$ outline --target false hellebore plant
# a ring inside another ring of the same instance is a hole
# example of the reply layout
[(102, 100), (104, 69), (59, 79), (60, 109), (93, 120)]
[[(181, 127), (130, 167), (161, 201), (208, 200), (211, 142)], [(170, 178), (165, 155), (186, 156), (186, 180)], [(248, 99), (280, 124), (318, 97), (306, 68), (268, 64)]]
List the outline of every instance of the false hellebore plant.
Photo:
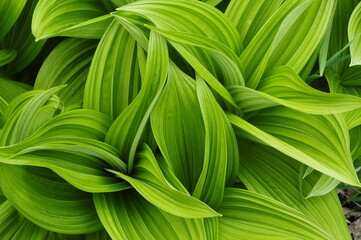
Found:
[(351, 238), (335, 188), (339, 182), (360, 187), (353, 161), (361, 157), (361, 4), (358, 0), (203, 0), (0, 0), (0, 239), (38, 240), (67, 239), (75, 240), (166, 239), (248, 239), (346, 240)]

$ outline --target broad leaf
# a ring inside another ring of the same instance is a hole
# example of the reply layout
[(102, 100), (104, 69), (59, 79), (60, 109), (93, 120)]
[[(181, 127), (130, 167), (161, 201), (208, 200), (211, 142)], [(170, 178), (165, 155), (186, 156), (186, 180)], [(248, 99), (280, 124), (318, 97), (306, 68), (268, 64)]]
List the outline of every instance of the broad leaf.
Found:
[(283, 2), (283, 0), (270, 1), (260, 0), (247, 0), (245, 1), (231, 0), (226, 10), (225, 15), (229, 17), (236, 26), (244, 46), (247, 46), (252, 39), (263, 26), (267, 21), (278, 9)]
[(58, 0), (40, 0), (35, 9), (31, 27), (34, 35), (37, 40), (47, 39), (51, 37), (60, 36), (78, 37), (82, 38), (99, 39), (102, 35), (112, 20), (110, 15), (105, 15), (107, 12), (101, 1), (93, 0), (85, 0), (81, 2), (74, 0), (63, 1), (60, 6)]
[(11, 74), (18, 73), (30, 64), (37, 57), (46, 41), (41, 41), (35, 42), (35, 39), (31, 32), (31, 23), (35, 7), (39, 0), (28, 0), (23, 10), (17, 21), (12, 28), (4, 38), (1, 43), (2, 46), (6, 48), (17, 52), (17, 57), (10, 63), (6, 67), (6, 72)]
[(140, 75), (138, 66), (136, 46), (136, 42), (124, 28), (115, 19), (105, 33), (98, 46), (92, 62), (89, 74), (87, 79), (84, 96), (84, 108), (94, 109), (103, 113), (114, 119), (129, 105), (139, 91), (140, 87)]
[(255, 89), (264, 72), (267, 63), (269, 58), (272, 47), (273, 42), (276, 35), (283, 21), (288, 15), (292, 11), (305, 1), (285, 1), (278, 10), (274, 13), (257, 33), (252, 40), (245, 49), (240, 56), (240, 58), (244, 65), (245, 71), (246, 86)]
[(173, 239), (177, 240), (188, 239), (205, 239), (205, 231), (202, 219), (190, 219), (177, 217), (162, 211), (148, 202), (140, 195), (133, 190), (128, 190), (116, 193), (100, 194), (94, 194), (94, 200), (98, 214), (106, 230), (113, 239), (127, 239), (131, 240), (146, 239), (162, 240)]
[[(353, 12), (349, 20), (348, 31), (348, 33), (349, 41), (353, 40), (355, 37), (361, 34), (361, 3), (359, 3), (353, 11)], [(350, 66), (357, 65), (361, 65), (361, 55), (359, 51), (361, 47), (361, 38), (357, 38), (350, 46), (351, 59), (351, 63)]]
[(261, 141), (277, 149), (283, 153), (317, 170), (343, 182), (353, 185), (360, 185), (353, 166), (350, 152), (349, 151), (349, 142), (347, 129), (343, 120), (340, 116), (334, 115), (315, 116), (306, 114), (282, 107), (274, 107), (263, 110), (249, 119), (250, 123), (234, 115), (228, 115), (229, 119), (233, 125), (245, 131)]
[(229, 91), (233, 96), (238, 106), (245, 112), (249, 112), (277, 105), (282, 105), (302, 112), (314, 114), (331, 114), (349, 111), (360, 108), (361, 104), (361, 98), (344, 94), (326, 93), (315, 89), (306, 84), (290, 67), (286, 66), (278, 67), (268, 72), (260, 82), (257, 91), (246, 87), (238, 86), (229, 87)]
[(0, 3), (0, 27), (1, 25), (0, 32), (0, 40), (4, 39), (3, 38), (11, 28), (14, 24), (21, 13), (27, 1), (25, 0), (14, 1), (10, 0), (2, 0)]
[(238, 151), (235, 136), (231, 126), (226, 117), (226, 116), (216, 101), (212, 93), (204, 81), (200, 77), (196, 83), (197, 95), (203, 118), (205, 130), (205, 148), (204, 153), (203, 168), (195, 189), (193, 195), (210, 205), (210, 206), (215, 207), (219, 205), (223, 197), (224, 187), (234, 181), (235, 176), (238, 168)]
[(57, 94), (62, 100), (66, 106), (73, 104), (80, 104), (83, 99), (85, 82), (87, 77), (90, 65), (95, 49), (98, 41), (77, 39), (67, 39), (60, 43), (56, 47), (49, 55), (40, 69), (34, 85), (34, 89), (48, 89), (56, 86), (67, 85), (67, 87), (60, 90)]
[(1, 67), (9, 63), (15, 59), (17, 55), (17, 54), (16, 50), (12, 50), (5, 49), (1, 50), (0, 51), (0, 67)]
[(24, 220), (24, 219), (21, 218), (19, 214), (16, 210), (8, 200), (6, 200), (0, 204), (0, 237), (3, 239), (10, 239), (10, 238), (17, 230)]
[(101, 229), (101, 224), (95, 211), (91, 195), (80, 191), (76, 189), (52, 172), (43, 168), (15, 166), (0, 164), (0, 185), (5, 195), (17, 210), (28, 219), (37, 225), (48, 230), (63, 233), (76, 234), (93, 232)]
[(151, 33), (148, 50), (148, 54), (145, 68), (145, 74), (142, 78), (142, 87), (139, 93), (131, 104), (119, 115), (110, 128), (106, 138), (106, 142), (119, 149), (125, 161), (128, 161), (128, 172), (132, 169), (133, 162), (136, 149), (137, 146), (155, 103), (158, 99), (166, 80), (168, 69), (168, 52), (165, 39), (152, 30)]
[(305, 197), (310, 191), (318, 180), (320, 174), (313, 171), (304, 179), (300, 171), (303, 165), (297, 161), (268, 146), (248, 141), (243, 139), (239, 141), (239, 148), (242, 153), (240, 163), (240, 168), (239, 177), (249, 190), (263, 194), (283, 203), (303, 213), (323, 227), (329, 234), (334, 236), (334, 239), (350, 239), (349, 233), (343, 212), (341, 207), (335, 190), (321, 197), (313, 197), (306, 199)]
[(300, 73), (301, 71), (311, 59), (312, 55), (319, 47), (324, 37), (330, 22), (332, 20), (334, 8), (336, 7), (336, 0), (313, 0), (310, 5), (308, 1), (303, 5), (293, 11), (285, 18), (276, 35), (274, 41), (266, 69), (270, 69), (277, 66), (286, 65), (291, 67), (296, 73)]
[(195, 80), (191, 78), (173, 64), (169, 64), (169, 69), (167, 82), (158, 101), (153, 110), (150, 117), (153, 132), (158, 145), (164, 157), (170, 166), (176, 176), (188, 190), (191, 194), (193, 192), (203, 167), (203, 163), (205, 143), (205, 134), (203, 121), (200, 107), (197, 98)]
[(174, 187), (169, 184), (162, 173), (154, 156), (149, 147), (145, 145), (136, 156), (136, 161), (134, 167), (133, 166), (131, 177), (118, 172), (112, 171), (118, 176), (127, 181), (147, 200), (162, 210), (176, 216), (187, 218), (203, 218), (219, 216), (215, 211), (202, 202), (186, 193), (175, 190)]
[(268, 239), (323, 239), (327, 240), (334, 239), (328, 234), (315, 222), (310, 219), (300, 212), (288, 206), (263, 195), (239, 189), (227, 188), (225, 192), (224, 198), (221, 205), (218, 209), (223, 215), (219, 220), (219, 229), (220, 239), (257, 239), (261, 240)]

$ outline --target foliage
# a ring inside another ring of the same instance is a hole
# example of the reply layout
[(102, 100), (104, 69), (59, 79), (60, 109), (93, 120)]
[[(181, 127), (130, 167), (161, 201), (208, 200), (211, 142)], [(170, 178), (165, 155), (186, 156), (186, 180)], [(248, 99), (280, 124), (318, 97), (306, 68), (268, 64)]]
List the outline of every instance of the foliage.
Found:
[(361, 150), (361, 4), (358, 0), (242, 0), (82, 0), (1, 0), (0, 5), (0, 239), (83, 239), (87, 240), (126, 239), (309, 239), (342, 240), (351, 238), (335, 188), (341, 182), (358, 189), (361, 185), (355, 170), (359, 165)]

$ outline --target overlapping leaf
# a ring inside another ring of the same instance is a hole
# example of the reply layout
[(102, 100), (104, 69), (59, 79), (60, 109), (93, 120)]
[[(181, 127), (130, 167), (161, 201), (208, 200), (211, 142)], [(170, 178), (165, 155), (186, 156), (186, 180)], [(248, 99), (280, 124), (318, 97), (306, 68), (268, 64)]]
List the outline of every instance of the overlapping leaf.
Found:
[(34, 10), (38, 2), (37, 0), (29, 0), (24, 7), (24, 9), (19, 17), (17, 21), (1, 42), (2, 47), (15, 51), (17, 54), (16, 58), (12, 61), (6, 66), (6, 72), (13, 74), (19, 72), (29, 65), (38, 55), (46, 41), (41, 41), (35, 42), (35, 38), (32, 34), (30, 28)]
[(219, 220), (219, 229), (220, 239), (295, 239), (323, 239), (327, 240), (334, 239), (317, 224), (298, 211), (281, 203), (262, 195), (250, 192), (245, 190), (229, 188), (225, 190), (225, 195), (221, 205), (218, 209), (223, 215)]
[(106, 142), (119, 149), (125, 161), (128, 161), (129, 172), (132, 167), (136, 149), (144, 129), (149, 118), (150, 113), (159, 97), (167, 76), (169, 59), (168, 58), (168, 52), (165, 39), (155, 32), (153, 30), (151, 33), (148, 50), (148, 54), (145, 69), (144, 77), (142, 77), (142, 87), (139, 93), (132, 103), (119, 115), (110, 128), (106, 138)]
[(141, 82), (139, 68), (137, 59), (136, 42), (125, 29), (118, 22), (114, 20), (105, 33), (100, 42), (94, 57), (87, 80), (84, 96), (84, 108), (94, 109), (103, 113), (114, 119), (126, 108), (135, 97), (139, 91)]
[[(348, 36), (350, 41), (354, 39), (356, 37), (361, 34), (361, 3), (359, 3), (353, 11), (353, 12), (349, 20), (348, 31)], [(357, 65), (361, 65), (361, 55), (359, 51), (361, 47), (361, 38), (357, 38), (350, 46), (351, 59), (351, 63), (350, 66)]]
[(1, 175), (0, 180), (1, 187), (6, 197), (20, 213), (37, 225), (49, 230), (62, 233), (72, 234), (93, 232), (101, 228), (101, 224), (95, 211), (91, 195), (78, 190), (67, 183), (54, 173), (43, 168), (6, 165), (2, 164), (0, 166)]
[(148, 202), (133, 190), (129, 190), (116, 193), (98, 194), (93, 195), (98, 215), (107, 231), (113, 239), (127, 239), (131, 240), (140, 239), (194, 239), (205, 239), (205, 231), (202, 219), (190, 219), (177, 217), (160, 210)]
[(199, 78), (196, 85), (198, 99), (201, 110), (205, 128), (205, 144), (203, 168), (195, 189), (193, 195), (199, 198), (214, 208), (219, 205), (223, 197), (223, 193), (225, 185), (233, 182), (238, 168), (238, 151), (235, 136), (230, 124), (227, 120), (226, 116), (217, 103), (212, 93), (203, 80)]
[(62, 100), (67, 108), (70, 104), (79, 104), (82, 102), (84, 94), (84, 86), (95, 49), (97, 45), (97, 41), (92, 40), (72, 39), (67, 39), (60, 43), (56, 47), (49, 55), (42, 65), (39, 71), (34, 85), (34, 89), (46, 89), (67, 84), (67, 87), (60, 90), (57, 94)]
[(55, 0), (40, 0), (35, 9), (32, 21), (32, 32), (37, 40), (48, 39), (46, 38), (57, 36), (65, 36), (86, 38), (95, 39), (99, 39), (107, 28), (111, 21), (111, 16), (107, 14), (106, 10), (101, 1), (91, 0), (86, 0), (78, 3), (76, 0), (69, 0), (63, 1), (59, 6), (59, 2)]
[(200, 107), (197, 98), (195, 81), (184, 73), (173, 64), (170, 64), (167, 82), (158, 101), (153, 110), (150, 118), (154, 135), (158, 145), (163, 155), (170, 166), (171, 170), (187, 189), (192, 193), (196, 185), (201, 172), (203, 165), (205, 142), (205, 134), (203, 121)]
[(318, 116), (306, 114), (282, 107), (273, 107), (261, 111), (250, 119), (251, 124), (234, 115), (228, 115), (232, 124), (245, 131), (261, 141), (266, 143), (284, 153), (307, 165), (336, 179), (355, 185), (360, 185), (353, 166), (351, 155), (349, 151), (349, 142), (347, 128), (341, 116), (331, 115)]
[(0, 27), (1, 25), (0, 32), (0, 41), (4, 37), (14, 24), (21, 13), (21, 12), (27, 1), (25, 0), (15, 1), (9, 0), (5, 0), (0, 2)]
[(306, 194), (312, 189), (318, 179), (318, 175), (314, 172), (310, 174), (304, 179), (300, 172), (302, 164), (274, 149), (270, 147), (256, 143), (243, 140), (238, 142), (241, 153), (242, 152), (240, 164), (240, 172), (239, 176), (248, 189), (271, 197), (278, 201), (282, 202), (291, 207), (297, 209), (324, 228), (329, 233), (333, 235), (334, 239), (350, 239), (344, 216), (335, 191), (333, 191), (324, 196), (305, 199)]
[(113, 172), (118, 176), (127, 181), (147, 200), (162, 210), (176, 216), (187, 218), (203, 218), (221, 216), (212, 209), (202, 202), (186, 193), (176, 190), (167, 181), (162, 173), (154, 156), (149, 147), (145, 145), (136, 156), (137, 161), (132, 170), (131, 177), (125, 174)]
[(229, 91), (233, 96), (238, 106), (245, 112), (249, 112), (277, 105), (281, 105), (300, 111), (313, 114), (331, 114), (350, 111), (351, 110), (359, 109), (361, 105), (361, 98), (344, 94), (331, 94), (316, 90), (305, 83), (292, 69), (287, 66), (283, 66), (274, 69), (266, 74), (259, 84), (257, 91), (246, 87), (238, 86), (233, 86), (229, 87)]

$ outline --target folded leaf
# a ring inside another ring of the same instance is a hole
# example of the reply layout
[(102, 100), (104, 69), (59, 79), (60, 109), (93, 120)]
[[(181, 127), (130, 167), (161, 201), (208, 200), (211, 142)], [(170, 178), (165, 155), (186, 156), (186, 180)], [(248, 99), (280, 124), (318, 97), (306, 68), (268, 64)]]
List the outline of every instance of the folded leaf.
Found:
[(324, 231), (319, 225), (298, 211), (272, 199), (262, 195), (245, 190), (229, 188), (225, 190), (224, 198), (221, 205), (218, 209), (224, 216), (219, 219), (219, 229), (220, 239), (301, 239), (335, 239)]
[(231, 126), (222, 110), (216, 101), (212, 93), (204, 81), (200, 77), (196, 82), (197, 95), (203, 118), (205, 130), (205, 148), (204, 153), (203, 168), (195, 189), (193, 195), (213, 207), (217, 207), (222, 200), (225, 185), (232, 183), (237, 172), (238, 166), (238, 151), (235, 136)]
[(24, 9), (16, 22), (8, 33), (1, 42), (3, 47), (13, 50), (17, 52), (17, 57), (10, 63), (6, 67), (6, 72), (10, 74), (18, 73), (30, 64), (38, 55), (42, 49), (46, 41), (35, 42), (35, 39), (31, 32), (31, 23), (35, 7), (39, 0), (29, 0), (24, 7)]
[(252, 142), (243, 139), (239, 141), (239, 148), (242, 153), (240, 163), (240, 168), (239, 177), (249, 190), (268, 196), (289, 206), (301, 212), (319, 224), (326, 231), (336, 239), (350, 239), (349, 231), (346, 223), (344, 214), (335, 190), (332, 191), (325, 195), (318, 197), (304, 198), (308, 194), (318, 180), (320, 175), (325, 176), (314, 171), (305, 178), (300, 174), (300, 170), (303, 164), (295, 160), (268, 146)]
[(136, 45), (135, 41), (125, 29), (115, 19), (105, 33), (98, 46), (92, 62), (86, 84), (84, 96), (84, 108), (94, 109), (103, 113), (114, 119), (129, 105), (139, 91), (140, 87), (140, 75), (138, 67)]
[(78, 190), (62, 180), (62, 179), (52, 172), (43, 168), (15, 166), (0, 164), (0, 185), (5, 195), (17, 210), (28, 219), (37, 225), (48, 230), (62, 233), (75, 234), (90, 233), (101, 229), (101, 224), (95, 211), (92, 196)]
[(17, 54), (16, 50), (12, 50), (5, 49), (1, 50), (0, 51), (0, 67), (1, 67), (9, 63), (15, 59), (17, 55)]
[(359, 186), (360, 184), (356, 175), (349, 150), (348, 133), (345, 124), (340, 116), (334, 115), (315, 116), (306, 114), (282, 107), (274, 107), (263, 110), (253, 117), (249, 119), (250, 123), (234, 115), (228, 115), (230, 122), (234, 125), (250, 134), (257, 139), (275, 148), (285, 154), (313, 168), (334, 178), (349, 184)]
[(255, 89), (264, 72), (267, 63), (269, 58), (272, 47), (273, 42), (276, 35), (283, 21), (288, 15), (292, 11), (304, 2), (306, 2), (302, 0), (296, 1), (285, 1), (278, 10), (274, 12), (274, 13), (257, 33), (252, 40), (245, 49), (240, 56), (240, 59), (244, 65), (245, 71), (246, 86)]
[(0, 204), (0, 237), (3, 239), (10, 239), (11, 237), (17, 230), (20, 226), (24, 220), (25, 219), (21, 219), (20, 215), (8, 200), (6, 200)]
[(28, 0), (11, 1), (13, 0), (2, 0), (0, 3), (0, 27), (1, 25), (0, 32), (0, 40), (4, 39), (3, 38), (11, 28), (16, 21), (24, 7), (27, 1)]
[(103, 143), (86, 139), (76, 138), (56, 138), (52, 138), (25, 148), (21, 148), (21, 145), (30, 145), (22, 143), (13, 145), (9, 147), (1, 147), (0, 162), (13, 165), (25, 165), (49, 168), (58, 174), (71, 184), (76, 187), (84, 191), (91, 192), (110, 192), (117, 191), (129, 188), (128, 184), (119, 181), (104, 170), (110, 166), (125, 172), (127, 166), (119, 159), (115, 150)]
[(127, 181), (147, 200), (160, 209), (176, 216), (187, 218), (203, 218), (219, 216), (215, 211), (202, 202), (186, 193), (175, 190), (173, 186), (170, 185), (164, 177), (153, 154), (147, 145), (145, 145), (136, 156), (136, 163), (133, 168), (131, 177), (119, 172), (111, 171), (121, 178)]
[(146, 201), (146, 200), (133, 190), (118, 192), (119, 193), (94, 194), (94, 200), (98, 214), (106, 230), (113, 239), (127, 239), (131, 240), (146, 239), (166, 240), (171, 239), (179, 240), (186, 239), (205, 239), (205, 231), (202, 219), (192, 219), (176, 217), (163, 211)]
[(226, 10), (225, 15), (229, 17), (236, 26), (244, 46), (247, 46), (252, 39), (263, 26), (272, 15), (277, 11), (281, 4), (282, 4), (283, 0), (270, 1), (260, 0), (247, 0), (245, 1), (231, 0)]
[(334, 8), (336, 7), (336, 0), (314, 0), (305, 3), (290, 13), (284, 20), (278, 31), (274, 41), (266, 69), (268, 70), (277, 66), (286, 65), (290, 66), (296, 73), (300, 73), (301, 71), (310, 60), (313, 54), (321, 44), (333, 15)]
[[(258, 102), (266, 107), (276, 104), (280, 104), (293, 109), (304, 112), (314, 114), (330, 114), (344, 112), (356, 109), (361, 107), (361, 98), (344, 94), (327, 93), (316, 90), (308, 85), (288, 66), (283, 66), (274, 69), (266, 74), (260, 82), (258, 86), (257, 91), (238, 86), (230, 88), (231, 93), (236, 99), (242, 109), (246, 107), (245, 111), (252, 111), (260, 108), (256, 107)], [(254, 99), (251, 103), (250, 99)]]
[(168, 52), (165, 39), (155, 32), (151, 30), (145, 73), (144, 77), (142, 77), (142, 87), (139, 93), (130, 105), (119, 115), (110, 128), (106, 138), (106, 142), (120, 150), (120, 152), (128, 164), (128, 173), (132, 168), (135, 152), (135, 151), (144, 129), (149, 118), (150, 113), (159, 97), (166, 80), (168, 69)]
[(99, 39), (102, 35), (112, 20), (110, 15), (105, 15), (107, 12), (101, 1), (93, 0), (85, 0), (81, 2), (74, 0), (63, 1), (60, 6), (58, 0), (39, 0), (34, 12), (34, 15), (31, 26), (33, 34), (37, 41), (51, 37), (59, 36), (78, 37), (82, 38)]
[(175, 175), (189, 191), (191, 193), (193, 192), (203, 167), (205, 136), (204, 125), (201, 112), (196, 93), (196, 87), (195, 80), (191, 78), (173, 64), (169, 64), (169, 69), (167, 82), (158, 101), (153, 110), (150, 117), (152, 129), (159, 148)]
[[(353, 40), (356, 36), (361, 34), (361, 3), (359, 3), (353, 11), (353, 12), (349, 20), (348, 31), (348, 33), (349, 41)], [(361, 38), (357, 38), (350, 46), (351, 60), (350, 66), (359, 65), (361, 65), (361, 53), (360, 55), (359, 50), (361, 47)]]
[(67, 87), (60, 90), (57, 94), (62, 100), (66, 107), (72, 104), (80, 104), (83, 99), (85, 82), (89, 71), (90, 63), (94, 54), (94, 52), (98, 42), (93, 40), (85, 40), (72, 38), (70, 39), (66, 39), (56, 46), (43, 63), (39, 71), (34, 85), (34, 89), (48, 89), (56, 86), (67, 85)]

